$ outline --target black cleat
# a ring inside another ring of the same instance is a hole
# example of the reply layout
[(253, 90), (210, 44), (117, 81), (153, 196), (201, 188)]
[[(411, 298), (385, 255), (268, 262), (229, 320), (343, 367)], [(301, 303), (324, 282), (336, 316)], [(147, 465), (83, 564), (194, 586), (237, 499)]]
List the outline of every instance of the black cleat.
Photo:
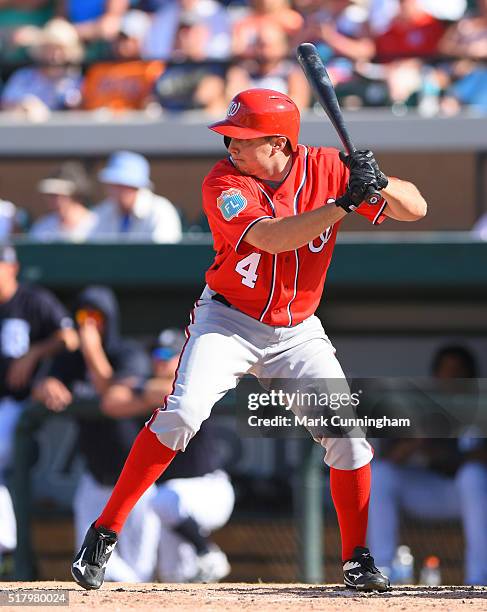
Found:
[(104, 527), (95, 528), (93, 524), (88, 530), (80, 550), (73, 562), (71, 568), (71, 572), (74, 579), (80, 586), (87, 590), (94, 589), (98, 589), (102, 586), (106, 567), (111, 554), (117, 542), (117, 536), (116, 532), (102, 528)]
[(354, 556), (343, 564), (344, 580), (345, 586), (361, 591), (386, 591), (390, 589), (390, 579), (383, 575), (375, 565), (374, 560), (367, 548), (363, 547), (356, 547), (354, 551)]

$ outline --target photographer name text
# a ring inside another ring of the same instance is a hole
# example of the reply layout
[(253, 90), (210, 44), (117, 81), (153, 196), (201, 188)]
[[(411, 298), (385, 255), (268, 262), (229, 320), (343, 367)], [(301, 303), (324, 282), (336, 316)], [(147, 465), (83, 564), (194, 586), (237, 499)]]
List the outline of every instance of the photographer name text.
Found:
[(250, 427), (290, 427), (303, 426), (308, 428), (327, 427), (353, 428), (357, 427), (361, 428), (368, 427), (379, 429), (386, 427), (391, 427), (398, 428), (411, 426), (411, 422), (409, 418), (390, 418), (386, 416), (376, 418), (368, 417), (345, 417), (337, 414), (330, 417), (321, 416), (317, 417), (290, 415), (278, 415), (269, 418), (263, 417), (253, 414), (248, 417), (247, 422)]

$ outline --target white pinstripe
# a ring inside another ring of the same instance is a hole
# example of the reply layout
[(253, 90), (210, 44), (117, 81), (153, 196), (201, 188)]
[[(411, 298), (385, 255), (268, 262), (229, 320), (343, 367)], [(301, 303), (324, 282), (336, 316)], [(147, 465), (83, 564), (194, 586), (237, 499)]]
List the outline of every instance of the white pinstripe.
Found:
[[(287, 308), (289, 320), (289, 326), (293, 325), (292, 324), (291, 305), (295, 298), (297, 294), (297, 287), (299, 267), (299, 262), (298, 249), (295, 250), (296, 269), (294, 283), (294, 291), (293, 296), (289, 302)], [(294, 214), (298, 215), (297, 206), (299, 195), (305, 183), (307, 176), (307, 165), (308, 150), (306, 146), (305, 148), (304, 171), (302, 180), (294, 197), (293, 207), (294, 209)]]
[[(272, 283), (271, 292), (264, 310), (259, 318), (260, 321), (262, 322), (272, 302), (273, 294), (274, 294), (276, 277), (277, 256), (275, 253), (273, 256), (273, 266)], [(275, 209), (272, 200), (263, 188), (257, 183), (258, 187), (267, 199), (275, 217)]]
[(263, 219), (269, 218), (273, 218), (273, 217), (269, 215), (265, 215), (253, 220), (245, 229), (242, 233), (235, 247), (235, 251), (237, 252), (239, 247), (247, 232), (258, 222)]
[(385, 199), (384, 202), (380, 209), (379, 210), (373, 221), (374, 226), (375, 225), (383, 212), (387, 204), (387, 202)]

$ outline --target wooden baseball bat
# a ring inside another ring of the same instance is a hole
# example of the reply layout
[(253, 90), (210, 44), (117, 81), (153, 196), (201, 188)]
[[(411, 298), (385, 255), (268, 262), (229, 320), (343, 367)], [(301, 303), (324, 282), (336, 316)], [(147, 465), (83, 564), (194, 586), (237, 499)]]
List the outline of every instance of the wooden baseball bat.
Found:
[[(344, 120), (342, 112), (332, 83), (324, 65), (315, 46), (311, 43), (301, 43), (297, 49), (297, 58), (320, 104), (325, 111), (336, 131), (344, 147), (347, 154), (352, 154), (356, 150)], [(376, 205), (382, 200), (382, 196), (370, 186), (365, 200), (370, 204)]]

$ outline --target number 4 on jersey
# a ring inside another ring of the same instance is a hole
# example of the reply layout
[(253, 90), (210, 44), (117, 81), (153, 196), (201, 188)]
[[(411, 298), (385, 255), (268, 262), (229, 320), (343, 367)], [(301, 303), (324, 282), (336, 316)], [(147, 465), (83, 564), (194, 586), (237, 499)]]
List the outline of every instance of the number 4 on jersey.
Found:
[(249, 255), (237, 263), (236, 268), (235, 267), (236, 272), (242, 276), (242, 284), (243, 284), (253, 289), (258, 278), (256, 271), (260, 261), (261, 254), (253, 252)]

